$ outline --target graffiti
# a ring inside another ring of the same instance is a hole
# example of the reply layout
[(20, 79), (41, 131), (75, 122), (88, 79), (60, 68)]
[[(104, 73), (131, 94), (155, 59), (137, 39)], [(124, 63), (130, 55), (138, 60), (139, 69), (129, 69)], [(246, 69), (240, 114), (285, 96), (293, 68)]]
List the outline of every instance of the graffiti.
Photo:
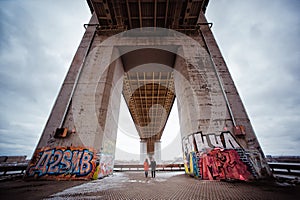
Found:
[(100, 163), (98, 171), (98, 177), (101, 178), (110, 174), (113, 172), (114, 161), (114, 157), (112, 155), (106, 154), (101, 154), (100, 157)]
[(49, 148), (45, 148), (36, 150), (35, 154), (26, 172), (26, 177), (46, 177), (50, 179), (52, 177), (55, 179), (68, 179), (72, 178), (77, 179), (91, 179), (95, 172), (97, 165), (97, 157), (93, 149), (77, 147), (63, 147)]
[(248, 180), (251, 175), (246, 165), (241, 161), (239, 156), (237, 152), (236, 151), (231, 149), (226, 150), (220, 149), (215, 149), (210, 152), (210, 153), (202, 155), (202, 157), (200, 160), (199, 165), (201, 170), (202, 178), (205, 179), (211, 180), (222, 179), (233, 179)]
[(204, 152), (211, 149), (217, 148), (230, 149), (234, 149), (241, 148), (237, 141), (236, 140), (232, 135), (230, 132), (222, 132), (221, 135), (212, 134), (204, 135), (202, 133), (198, 133), (190, 135), (183, 139), (183, 147), (187, 149), (184, 150), (188, 152), (197, 151)]
[(257, 177), (257, 174), (252, 161), (251, 161), (250, 157), (238, 143), (234, 136), (229, 132), (222, 132), (220, 135), (212, 134), (203, 135), (202, 133), (191, 134), (183, 139), (184, 164), (186, 173), (193, 176), (201, 179), (210, 180), (231, 179), (248, 180), (253, 177)]
[[(260, 162), (261, 162), (262, 159), (259, 157), (258, 159), (258, 154), (260, 154), (256, 151), (252, 151), (251, 154), (248, 150), (247, 152), (243, 149), (239, 148), (241, 149), (236, 149), (236, 151), (238, 154), (240, 158), (240, 160), (248, 166), (248, 170), (249, 170), (253, 177), (257, 178), (258, 177), (258, 173), (257, 173), (262, 166)], [(255, 166), (256, 165), (258, 167), (256, 170)], [(255, 165), (254, 164), (254, 163), (257, 163)]]
[(200, 174), (200, 169), (198, 165), (199, 159), (199, 154), (196, 152), (191, 152), (190, 155), (190, 166), (191, 172), (189, 173), (193, 174), (193, 176), (201, 178), (202, 176)]

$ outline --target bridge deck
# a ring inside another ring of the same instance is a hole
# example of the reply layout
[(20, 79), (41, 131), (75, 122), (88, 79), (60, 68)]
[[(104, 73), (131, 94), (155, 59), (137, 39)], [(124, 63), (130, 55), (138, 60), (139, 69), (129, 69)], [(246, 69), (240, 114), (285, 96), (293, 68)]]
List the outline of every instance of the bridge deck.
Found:
[(200, 181), (189, 177), (180, 172), (157, 172), (156, 178), (145, 178), (143, 172), (119, 172), (110, 177), (89, 182), (79, 181), (41, 181), (27, 182), (19, 180), (4, 182), (0, 182), (0, 197), (6, 199), (40, 199), (44, 198), (51, 199), (249, 199), (253, 200), (258, 199), (300, 199), (300, 185), (287, 187), (280, 186), (273, 183), (266, 182), (254, 183), (238, 182)]

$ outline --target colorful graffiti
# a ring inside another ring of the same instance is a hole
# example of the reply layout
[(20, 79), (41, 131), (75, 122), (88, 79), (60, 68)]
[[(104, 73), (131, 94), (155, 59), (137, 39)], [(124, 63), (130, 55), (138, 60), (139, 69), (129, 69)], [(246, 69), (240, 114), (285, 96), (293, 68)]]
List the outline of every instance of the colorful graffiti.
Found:
[(234, 179), (243, 180), (248, 180), (256, 177), (257, 175), (255, 168), (253, 167), (253, 163), (248, 155), (230, 132), (224, 132), (218, 135), (214, 134), (203, 135), (202, 133), (197, 133), (190, 135), (182, 139), (183, 145), (184, 159), (185, 169), (186, 173), (195, 177), (206, 180)]
[(108, 175), (113, 173), (114, 159), (115, 158), (111, 155), (107, 154), (101, 154), (100, 157), (100, 162), (98, 174), (98, 178), (101, 178)]
[(233, 179), (248, 180), (251, 176), (251, 175), (246, 164), (241, 161), (239, 156), (237, 152), (234, 150), (215, 149), (210, 152), (210, 153), (202, 155), (202, 158), (198, 161), (200, 161), (199, 165), (202, 176), (202, 179), (214, 180), (219, 179)]
[(37, 149), (30, 164), (26, 171), (26, 176), (29, 177), (52, 179), (58, 180), (61, 179), (92, 179), (99, 163), (98, 161), (98, 157), (93, 149), (89, 148), (75, 147), (61, 147), (51, 148), (45, 147), (47, 148)]
[(185, 151), (190, 151), (188, 152), (195, 151), (197, 148), (197, 151), (201, 152), (205, 152), (212, 149), (217, 148), (230, 149), (234, 149), (241, 148), (237, 141), (236, 140), (230, 132), (222, 132), (220, 135), (212, 134), (203, 135), (202, 133), (197, 133), (190, 135), (183, 139), (183, 146), (185, 149)]

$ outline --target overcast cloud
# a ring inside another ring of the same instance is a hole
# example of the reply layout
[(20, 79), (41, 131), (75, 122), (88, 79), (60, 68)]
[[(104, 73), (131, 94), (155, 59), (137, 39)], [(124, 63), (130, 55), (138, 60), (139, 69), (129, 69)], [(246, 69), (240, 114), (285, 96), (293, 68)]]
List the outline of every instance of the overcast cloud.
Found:
[(220, 0), (216, 1), (212, 1), (207, 11), (207, 16), (214, 24), (213, 29), (215, 36), (245, 105), (257, 135), (265, 154), (278, 155), (299, 155), (300, 149), (300, 133), (298, 128), (300, 124), (300, 92), (299, 88), (300, 84), (300, 44), (299, 40), (300, 32), (300, 2), (296, 0), (290, 0), (284, 1), (278, 0), (270, 1), (266, 0), (246, 1), (232, 1)]
[[(300, 44), (299, 40), (300, 32), (300, 1), (296, 0), (211, 0), (207, 10), (207, 17), (209, 21), (214, 23), (212, 29), (247, 110), (259, 141), (265, 154), (278, 155), (299, 155), (300, 149), (300, 136), (298, 128), (300, 124), (300, 61)], [(1, 94), (0, 105), (0, 155), (25, 155), (31, 157), (48, 117), (59, 90), (84, 31), (83, 24), (88, 22), (91, 14), (85, 0), (43, 1), (0, 0), (0, 90)], [(177, 110), (174, 110), (162, 139), (163, 144), (163, 159), (171, 158), (180, 155), (180, 140), (178, 136), (178, 123)], [(118, 132), (118, 156), (122, 159), (129, 151), (133, 158), (138, 158), (139, 148), (139, 139)], [(128, 120), (126, 108), (120, 117), (120, 127), (125, 126)], [(172, 141), (166, 141), (165, 137), (172, 137)], [(129, 149), (124, 140), (131, 144)]]

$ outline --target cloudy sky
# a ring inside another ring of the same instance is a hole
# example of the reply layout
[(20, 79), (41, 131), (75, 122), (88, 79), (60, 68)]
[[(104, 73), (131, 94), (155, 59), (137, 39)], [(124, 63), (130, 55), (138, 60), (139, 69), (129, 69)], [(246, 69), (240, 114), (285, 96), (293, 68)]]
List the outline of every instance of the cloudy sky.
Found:
[[(278, 155), (300, 155), (300, 132), (298, 128), (300, 124), (300, 76), (300, 1), (296, 0), (211, 0), (207, 10), (207, 20), (214, 23), (212, 29), (247, 110), (259, 141), (265, 154)], [(90, 12), (85, 0), (45, 0), (41, 1), (33, 0), (0, 0), (0, 90), (1, 94), (0, 103), (0, 155), (25, 155), (31, 157), (48, 117), (59, 90), (84, 31), (83, 24), (89, 22)], [(128, 134), (131, 129), (127, 110), (123, 107), (121, 111), (117, 145), (117, 158), (122, 159), (129, 155), (133, 158), (138, 159), (139, 147), (138, 135)], [(170, 159), (180, 155), (180, 143), (177, 110), (173, 109), (162, 139), (162, 159)]]

